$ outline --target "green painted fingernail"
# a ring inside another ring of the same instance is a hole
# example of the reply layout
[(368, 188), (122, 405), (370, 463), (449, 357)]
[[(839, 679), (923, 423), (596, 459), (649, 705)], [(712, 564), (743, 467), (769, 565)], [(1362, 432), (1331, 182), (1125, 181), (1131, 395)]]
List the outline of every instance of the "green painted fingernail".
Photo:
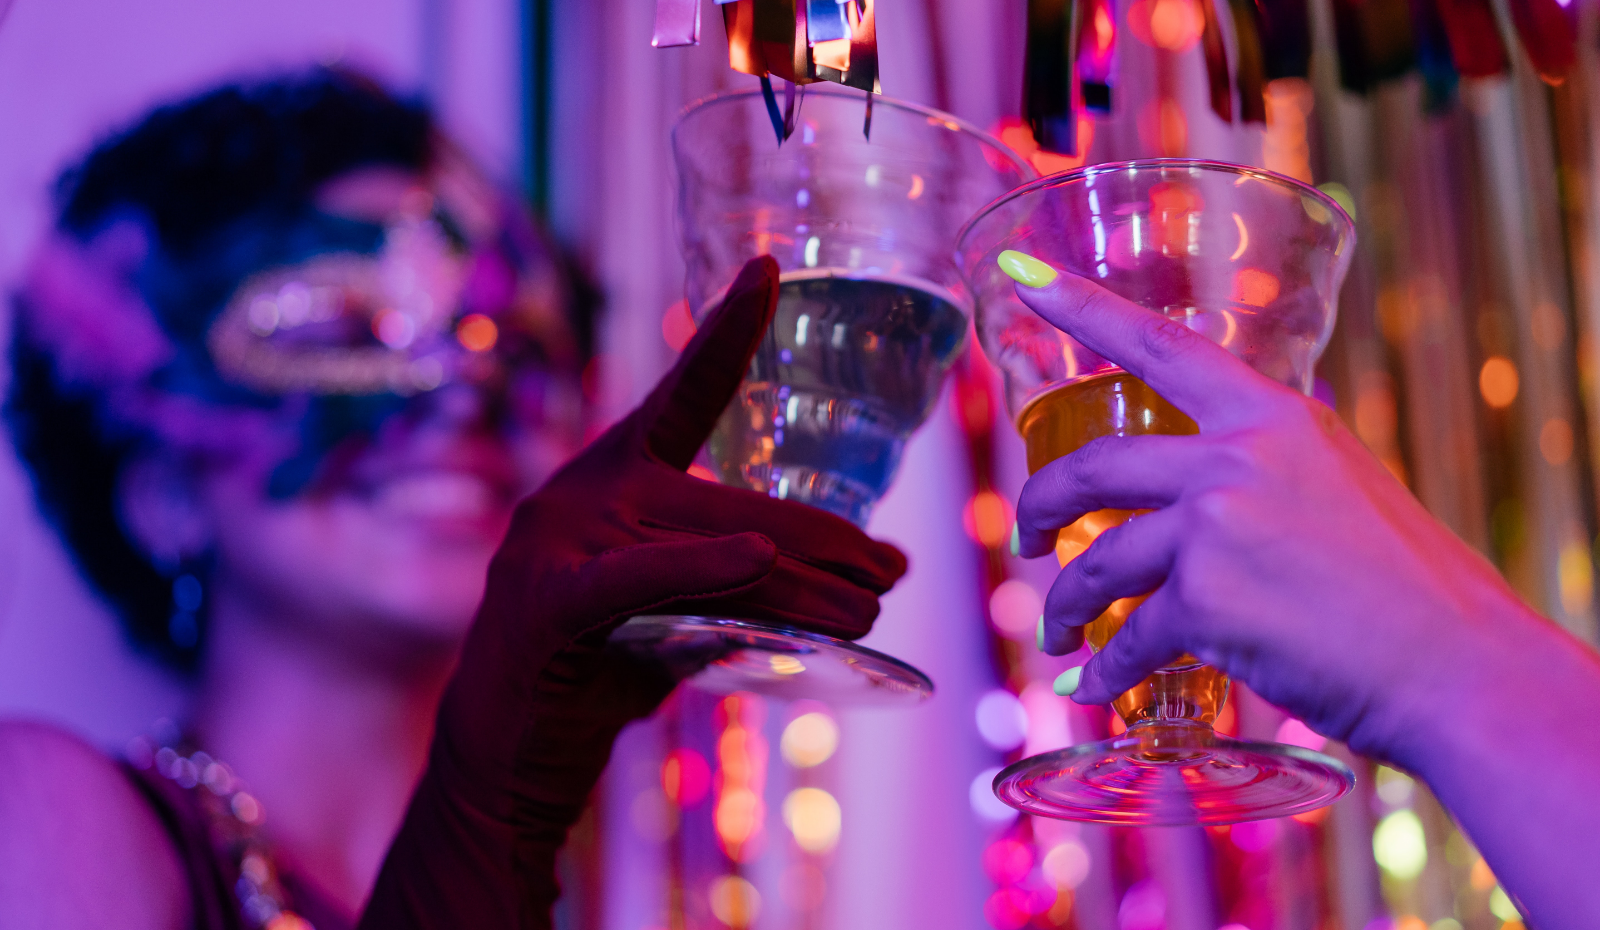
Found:
[(1039, 288), (1046, 286), (1055, 280), (1059, 274), (1051, 266), (1027, 254), (1014, 250), (1004, 250), (997, 258), (998, 265), (1005, 273), (1016, 281), (1028, 287)]
[(1045, 647), (1045, 618), (1042, 613), (1039, 618), (1036, 630), (1036, 643), (1037, 647), (1040, 651), (1044, 651)]
[(1019, 525), (1014, 523), (1012, 533), (1010, 539), (1010, 554), (1014, 557), (1020, 556), (1020, 538)]
[(1082, 667), (1075, 667), (1065, 671), (1056, 678), (1053, 684), (1053, 692), (1059, 696), (1070, 696), (1078, 689), (1082, 671)]

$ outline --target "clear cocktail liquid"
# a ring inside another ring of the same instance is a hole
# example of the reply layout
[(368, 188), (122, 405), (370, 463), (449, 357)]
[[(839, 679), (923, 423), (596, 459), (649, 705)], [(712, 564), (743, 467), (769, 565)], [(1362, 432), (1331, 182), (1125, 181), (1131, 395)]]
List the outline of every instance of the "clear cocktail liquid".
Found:
[(846, 277), (842, 270), (819, 269), (784, 275), (774, 325), (757, 352), (747, 378), (708, 442), (708, 453), (720, 481), (817, 506), (863, 526), (893, 478), (906, 438), (926, 419), (939, 396), (943, 376), (962, 346), (968, 324), (949, 294), (924, 282), (883, 277)]

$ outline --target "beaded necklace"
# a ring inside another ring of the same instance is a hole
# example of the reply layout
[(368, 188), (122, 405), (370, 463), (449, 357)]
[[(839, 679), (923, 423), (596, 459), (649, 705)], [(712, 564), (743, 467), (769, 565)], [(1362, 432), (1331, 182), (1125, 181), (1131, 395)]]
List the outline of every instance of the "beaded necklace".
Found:
[(240, 876), (234, 890), (246, 925), (254, 930), (314, 930), (313, 926), (289, 907), (287, 893), (281, 883), (271, 850), (260, 831), (264, 815), (262, 806), (244, 787), (228, 765), (202, 751), (173, 747), (168, 741), (139, 736), (128, 746), (127, 759), (134, 767), (156, 773), (196, 796), (215, 841), (237, 865)]

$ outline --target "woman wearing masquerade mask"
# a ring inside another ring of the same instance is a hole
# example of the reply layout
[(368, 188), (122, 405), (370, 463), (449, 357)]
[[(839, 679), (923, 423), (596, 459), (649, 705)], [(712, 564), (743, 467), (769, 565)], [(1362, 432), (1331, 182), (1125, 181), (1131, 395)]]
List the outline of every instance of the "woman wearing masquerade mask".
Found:
[(664, 698), (672, 683), (601, 648), (610, 629), (632, 614), (676, 607), (774, 619), (849, 637), (864, 635), (905, 563), (899, 553), (821, 511), (690, 478), (683, 472), (738, 383), (776, 305), (776, 266), (753, 261), (649, 400), (558, 470), (578, 446), (585, 334), (567, 318), (571, 290), (534, 228), (437, 137), (426, 114), (349, 75), (324, 73), (220, 91), (159, 111), (94, 151), (61, 181), (59, 223), (18, 291), (8, 420), (43, 507), (87, 576), (151, 656), (196, 675), (197, 700), (188, 728), (143, 739), (120, 761), (40, 724), (0, 723), (0, 922), (6, 926), (297, 927), (475, 927), (548, 925), (554, 856), (604, 765), (615, 732)]

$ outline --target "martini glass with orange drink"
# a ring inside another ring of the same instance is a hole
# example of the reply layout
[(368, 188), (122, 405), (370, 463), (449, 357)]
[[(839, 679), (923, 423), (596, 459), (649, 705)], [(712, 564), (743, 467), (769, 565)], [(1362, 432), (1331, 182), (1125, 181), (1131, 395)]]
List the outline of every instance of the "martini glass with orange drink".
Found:
[[(1009, 408), (1024, 439), (1030, 473), (1100, 437), (1196, 433), (1196, 423), (1137, 379), (1045, 322), (1017, 299), (1012, 281), (997, 264), (1003, 252), (1014, 250), (1076, 275), (1210, 337), (1257, 370), (1303, 392), (1311, 391), (1314, 364), (1332, 332), (1337, 294), (1354, 246), (1353, 224), (1336, 202), (1311, 186), (1266, 171), (1180, 158), (1095, 166), (1023, 185), (985, 208), (961, 230), (958, 249), (978, 304), (976, 327), (984, 350), (1004, 373)], [(1301, 747), (1228, 739), (1212, 728), (1229, 695), (1226, 675), (1185, 654), (1113, 701), (1127, 731), (1110, 740), (1074, 746), (1019, 761), (999, 774), (994, 790), (1006, 803), (1030, 813), (1064, 819), (1139, 825), (1221, 824), (1300, 813), (1329, 804), (1348, 791), (1354, 780), (1348, 766)], [(1138, 515), (1136, 511), (1100, 510), (1059, 531), (1055, 554), (1063, 567), (1086, 550), (1100, 533)], [(1090, 648), (1102, 649), (1144, 600), (1134, 596), (1115, 601), (1083, 630)]]

